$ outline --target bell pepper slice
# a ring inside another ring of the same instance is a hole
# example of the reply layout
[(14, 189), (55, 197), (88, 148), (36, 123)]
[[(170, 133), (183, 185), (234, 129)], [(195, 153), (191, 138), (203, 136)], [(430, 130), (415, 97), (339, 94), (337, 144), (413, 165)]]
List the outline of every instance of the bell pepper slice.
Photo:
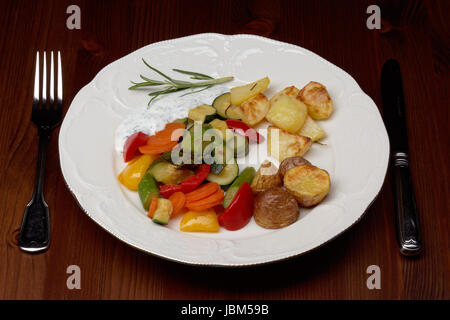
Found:
[(181, 192), (186, 194), (191, 192), (201, 185), (201, 183), (205, 180), (208, 175), (210, 171), (210, 164), (201, 164), (197, 169), (194, 175), (187, 178), (180, 183), (182, 184), (168, 184), (160, 186), (160, 195), (165, 198), (168, 198), (176, 192)]
[(208, 175), (210, 171), (211, 167), (209, 164), (201, 164), (197, 169), (194, 175), (185, 179), (185, 180), (181, 182), (181, 191), (186, 194), (193, 191), (205, 180)]
[(227, 208), (218, 218), (219, 224), (228, 230), (233, 231), (238, 230), (242, 228), (247, 225), (251, 218), (253, 214), (253, 210), (254, 200), (252, 191), (248, 182), (244, 182), (241, 186), (230, 204)]
[(118, 179), (120, 183), (129, 189), (133, 191), (138, 191), (138, 186), (141, 180), (145, 174), (147, 170), (151, 164), (155, 159), (155, 157), (148, 155), (142, 155), (135, 158), (127, 164), (127, 165), (118, 176)]
[(217, 218), (217, 216), (214, 210), (208, 210), (206, 211), (189, 211), (183, 215), (180, 224), (180, 231), (187, 232), (218, 232), (220, 228)]
[(143, 206), (146, 211), (148, 211), (153, 197), (159, 197), (159, 190), (153, 177), (150, 172), (147, 172), (141, 180), (138, 186), (138, 191), (139, 197)]
[(146, 144), (148, 139), (148, 135), (142, 132), (136, 132), (127, 138), (126, 143), (125, 141), (123, 152), (124, 162), (128, 162), (134, 158), (138, 151), (138, 148)]
[(251, 143), (256, 143), (258, 144), (263, 142), (265, 138), (261, 135), (254, 129), (250, 127), (245, 123), (241, 121), (237, 120), (226, 120), (226, 123), (229, 129), (233, 130), (234, 132), (244, 136), (248, 138), (250, 144)]
[(234, 198), (236, 194), (239, 190), (243, 183), (246, 182), (251, 185), (254, 176), (255, 174), (255, 169), (252, 167), (246, 167), (232, 183), (230, 187), (227, 190), (224, 198), (223, 205), (224, 208), (227, 208)]
[(168, 198), (177, 192), (182, 192), (182, 190), (181, 185), (171, 184), (167, 184), (165, 185), (161, 185), (160, 188), (160, 195), (165, 198)]

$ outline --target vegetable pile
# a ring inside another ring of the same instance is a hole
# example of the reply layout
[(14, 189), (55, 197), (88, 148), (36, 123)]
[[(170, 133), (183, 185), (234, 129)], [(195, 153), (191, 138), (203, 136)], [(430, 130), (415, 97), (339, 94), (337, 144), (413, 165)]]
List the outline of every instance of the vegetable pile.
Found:
[[(330, 187), (329, 175), (325, 170), (315, 167), (302, 157), (310, 148), (312, 144), (325, 136), (325, 131), (314, 121), (328, 118), (333, 110), (333, 105), (325, 86), (313, 81), (300, 90), (292, 85), (277, 93), (269, 100), (263, 93), (269, 85), (270, 79), (266, 77), (255, 82), (233, 88), (228, 92), (215, 98), (211, 105), (200, 105), (189, 110), (187, 117), (166, 124), (164, 129), (150, 136), (139, 131), (128, 138), (123, 148), (123, 160), (128, 164), (117, 177), (121, 184), (133, 191), (137, 191), (143, 207), (152, 221), (158, 224), (167, 225), (172, 217), (181, 215), (180, 230), (186, 232), (218, 232), (221, 226), (228, 230), (238, 230), (246, 226), (254, 215), (257, 224), (265, 228), (282, 228), (294, 222), (299, 218), (299, 207), (308, 207), (319, 204), (327, 195)], [(257, 171), (249, 166), (240, 172), (236, 159), (246, 156), (249, 151), (249, 145), (262, 143), (266, 138), (253, 128), (264, 120), (270, 121), (267, 139), (268, 153), (282, 162), (278, 168), (266, 160)], [(145, 82), (134, 85), (133, 89), (144, 86), (163, 85), (176, 85), (173, 90), (182, 90), (188, 83), (170, 78), (148, 65), (152, 69), (165, 77), (165, 83), (143, 77)], [(207, 75), (177, 70), (199, 80), (210, 80)], [(164, 90), (158, 94), (172, 93)], [(205, 81), (204, 87), (212, 83)]]

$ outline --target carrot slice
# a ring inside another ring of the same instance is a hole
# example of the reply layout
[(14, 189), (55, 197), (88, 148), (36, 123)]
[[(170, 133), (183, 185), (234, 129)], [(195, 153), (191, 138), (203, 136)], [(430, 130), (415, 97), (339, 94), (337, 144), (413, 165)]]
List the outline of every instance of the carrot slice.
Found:
[(169, 199), (172, 203), (173, 209), (173, 214), (177, 214), (177, 213), (181, 212), (185, 204), (185, 200), (186, 200), (184, 193), (180, 192), (176, 192), (170, 196)]
[(157, 199), (157, 197), (153, 197), (151, 203), (149, 207), (148, 215), (146, 215), (150, 218), (153, 218), (153, 215), (157, 208), (158, 197)]
[(153, 135), (155, 136), (151, 136), (147, 139), (147, 143), (145, 144), (152, 146), (164, 146), (170, 143), (172, 141), (167, 141), (167, 140), (157, 136), (158, 135)]
[(198, 204), (192, 203), (187, 205), (188, 209), (194, 211), (204, 211), (209, 209), (222, 203), (223, 202), (223, 198), (222, 200), (218, 200), (214, 202), (205, 204)]
[[(163, 130), (156, 133), (156, 136), (161, 139), (168, 140), (166, 141), (178, 140), (179, 136), (173, 139), (172, 138), (172, 134), (178, 129), (185, 129), (185, 125), (180, 123), (168, 123)], [(180, 132), (180, 133), (185, 131), (182, 130), (178, 131)]]
[(171, 150), (177, 145), (177, 142), (176, 141), (172, 141), (174, 142), (164, 145), (158, 146), (150, 145), (146, 145), (139, 147), (139, 151), (143, 154), (147, 154), (152, 155), (160, 154)]
[(180, 129), (185, 129), (185, 125), (183, 123), (179, 123), (173, 122), (175, 123), (168, 123), (165, 125), (165, 129), (175, 131), (173, 130)]
[[(166, 147), (169, 145), (173, 146), (184, 133), (185, 125), (180, 123), (168, 123), (164, 129), (149, 137), (147, 141), (147, 145), (151, 146), (153, 148), (161, 148)], [(177, 132), (174, 131), (180, 129), (182, 129)]]
[(191, 192), (186, 194), (186, 202), (192, 202), (200, 200), (205, 198), (211, 195), (217, 191), (220, 187), (217, 183), (213, 182), (211, 182), (201, 186), (197, 189)]
[(224, 192), (221, 188), (214, 193), (208, 197), (197, 201), (191, 202), (186, 203), (186, 207), (190, 210), (195, 211), (202, 211), (210, 208), (220, 204), (223, 200), (224, 196)]

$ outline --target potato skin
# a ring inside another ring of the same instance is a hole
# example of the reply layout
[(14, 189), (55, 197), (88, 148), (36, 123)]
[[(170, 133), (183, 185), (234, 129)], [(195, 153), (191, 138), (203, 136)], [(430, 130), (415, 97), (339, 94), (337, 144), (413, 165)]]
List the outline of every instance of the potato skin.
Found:
[(286, 172), (290, 169), (296, 166), (299, 166), (307, 164), (310, 165), (311, 163), (307, 160), (304, 158), (300, 156), (296, 156), (294, 157), (290, 157), (283, 160), (280, 165), (278, 172), (281, 179), (283, 179)]
[(311, 81), (299, 92), (298, 96), (302, 102), (306, 104), (308, 108), (308, 113), (312, 119), (317, 120), (321, 120), (329, 118), (333, 110), (333, 103), (329, 94), (325, 86), (317, 82)]
[(295, 198), (285, 190), (279, 187), (275, 187), (266, 190), (258, 194), (255, 199), (254, 212), (254, 218), (256, 223), (262, 227), (270, 229), (276, 229), (285, 227), (293, 223), (298, 219), (300, 212), (298, 204)]
[(296, 166), (286, 171), (283, 180), (286, 190), (296, 198), (301, 207), (310, 207), (316, 205), (324, 199), (330, 190), (330, 178), (327, 171), (314, 166), (305, 164), (307, 165)]
[(279, 187), (282, 185), (282, 181), (280, 177), (277, 169), (273, 163), (269, 161), (264, 161), (256, 173), (251, 184), (251, 188), (254, 194), (256, 194), (270, 188), (275, 187)]

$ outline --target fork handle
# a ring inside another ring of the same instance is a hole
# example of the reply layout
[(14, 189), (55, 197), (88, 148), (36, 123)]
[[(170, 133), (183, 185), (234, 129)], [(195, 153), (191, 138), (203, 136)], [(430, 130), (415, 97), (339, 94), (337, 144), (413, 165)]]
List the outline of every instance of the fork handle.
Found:
[(39, 132), (39, 146), (37, 164), (35, 186), (32, 198), (30, 202), (25, 209), (19, 236), (18, 244), (21, 249), (28, 252), (40, 252), (47, 249), (50, 241), (50, 235), (49, 212), (48, 207), (44, 199), (43, 193), (43, 189), (45, 168), (46, 150), (49, 140), (49, 135), (45, 132)]

